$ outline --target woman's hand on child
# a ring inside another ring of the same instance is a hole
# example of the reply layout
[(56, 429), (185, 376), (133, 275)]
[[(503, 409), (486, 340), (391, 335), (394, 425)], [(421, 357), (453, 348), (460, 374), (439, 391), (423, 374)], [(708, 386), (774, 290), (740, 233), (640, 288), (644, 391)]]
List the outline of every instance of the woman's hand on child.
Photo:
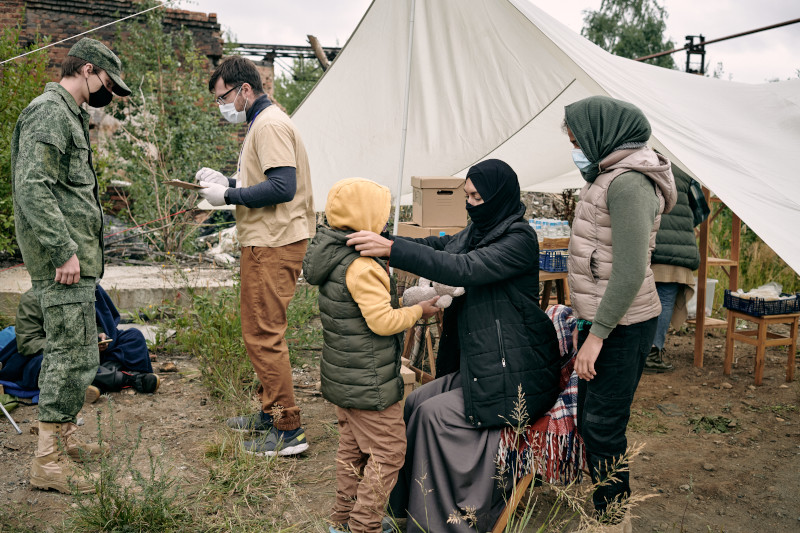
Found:
[(347, 245), (352, 246), (364, 256), (377, 257), (389, 257), (391, 248), (393, 241), (385, 238), (371, 231), (362, 230), (348, 235)]

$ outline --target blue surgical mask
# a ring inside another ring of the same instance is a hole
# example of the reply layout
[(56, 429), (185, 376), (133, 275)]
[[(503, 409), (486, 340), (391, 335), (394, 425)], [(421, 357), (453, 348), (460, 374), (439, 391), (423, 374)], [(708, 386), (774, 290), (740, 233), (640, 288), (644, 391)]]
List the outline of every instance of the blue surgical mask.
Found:
[(572, 149), (572, 158), (574, 162), (578, 169), (582, 172), (586, 171), (593, 163), (587, 159), (585, 155), (581, 149)]

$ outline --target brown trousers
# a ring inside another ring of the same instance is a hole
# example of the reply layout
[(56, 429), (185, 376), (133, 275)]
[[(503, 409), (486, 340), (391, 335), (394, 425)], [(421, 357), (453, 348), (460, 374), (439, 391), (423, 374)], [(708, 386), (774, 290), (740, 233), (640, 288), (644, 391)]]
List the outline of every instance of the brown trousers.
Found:
[(406, 434), (401, 403), (397, 402), (383, 411), (371, 411), (336, 407), (340, 436), (336, 460), (336, 499), (331, 519), (334, 524), (348, 524), (352, 533), (380, 533), (386, 504), (404, 461), (406, 449)]
[(291, 430), (300, 427), (300, 411), (295, 402), (289, 353), (285, 337), (287, 325), (287, 309), (293, 296), (307, 246), (306, 239), (281, 247), (242, 247), (240, 269), (241, 284), (240, 309), (242, 332), (245, 347), (260, 383), (259, 392), (263, 411), (275, 415), (275, 427), (280, 430)]

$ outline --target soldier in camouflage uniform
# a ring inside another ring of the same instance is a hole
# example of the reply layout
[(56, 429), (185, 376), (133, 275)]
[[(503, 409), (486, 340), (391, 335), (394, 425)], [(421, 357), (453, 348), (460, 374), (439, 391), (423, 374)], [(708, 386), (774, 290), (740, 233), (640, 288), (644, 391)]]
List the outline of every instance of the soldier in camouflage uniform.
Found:
[(47, 83), (43, 94), (33, 100), (21, 114), (14, 129), (11, 146), (12, 189), (17, 241), (31, 278), (34, 291), (44, 312), (44, 326), (47, 339), (39, 381), (40, 389), (38, 446), (32, 466), (31, 483), (34, 487), (68, 493), (72, 491), (94, 492), (94, 484), (82, 474), (73, 462), (106, 452), (99, 445), (80, 442), (74, 434), (76, 417), (82, 406), (85, 392), (96, 374), (99, 362), (94, 306), (95, 283), (103, 274), (103, 219), (89, 138), (89, 114), (79, 106), (85, 103), (97, 108), (109, 104), (113, 93), (125, 97), (131, 93), (121, 78), (121, 62), (115, 54), (99, 41), (84, 37), (72, 47), (62, 65), (60, 83)]

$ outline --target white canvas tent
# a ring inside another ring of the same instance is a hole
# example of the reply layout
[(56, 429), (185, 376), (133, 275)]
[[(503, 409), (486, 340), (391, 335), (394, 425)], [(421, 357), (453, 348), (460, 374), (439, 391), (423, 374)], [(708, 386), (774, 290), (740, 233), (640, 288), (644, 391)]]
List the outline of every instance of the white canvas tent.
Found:
[(800, 273), (800, 247), (794, 233), (800, 225), (800, 185), (797, 156), (800, 145), (800, 80), (756, 85), (741, 84), (682, 73), (613, 56), (576, 34), (525, 0), (375, 0), (336, 60), (294, 115), (310, 156), (316, 207), (321, 210), (332, 184), (345, 177), (368, 177), (407, 195), (412, 175), (463, 175), (473, 163), (492, 157), (503, 159), (515, 169), (524, 189), (554, 193), (583, 183), (570, 158), (570, 145), (560, 129), (565, 105), (591, 95), (607, 95), (637, 104), (649, 118), (653, 131), (651, 144), (713, 191), (796, 271)]

